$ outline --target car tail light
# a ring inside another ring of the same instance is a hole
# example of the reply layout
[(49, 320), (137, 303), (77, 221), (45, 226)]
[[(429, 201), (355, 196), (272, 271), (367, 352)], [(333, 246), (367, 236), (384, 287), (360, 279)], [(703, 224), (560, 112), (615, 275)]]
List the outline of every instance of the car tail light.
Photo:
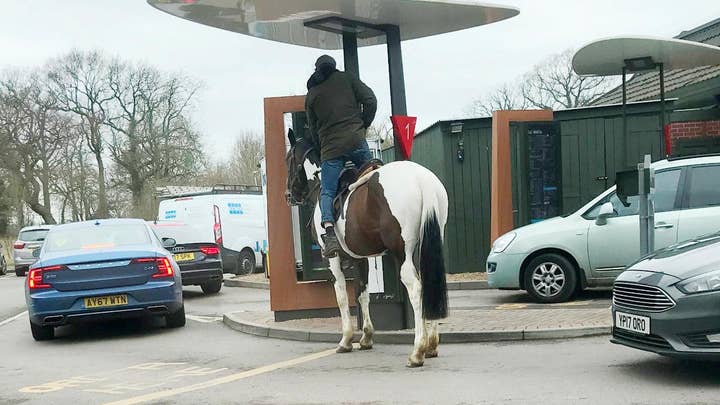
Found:
[(24, 248), (26, 244), (23, 242), (17, 241), (13, 244), (13, 248), (16, 249), (22, 249)]
[(157, 258), (144, 258), (134, 259), (132, 263), (154, 263), (156, 267), (157, 271), (152, 275), (152, 278), (157, 278), (174, 277), (174, 271), (169, 259), (166, 257), (159, 257)]
[(219, 253), (219, 248), (214, 246), (203, 246), (199, 248), (201, 249), (200, 250), (204, 255), (209, 256), (217, 256)]
[(51, 271), (56, 271), (64, 269), (64, 266), (57, 265), (59, 266), (41, 267), (43, 268), (30, 269), (27, 279), (28, 281), (28, 286), (30, 290), (34, 290), (50, 288), (52, 287), (48, 284), (43, 284), (43, 273)]

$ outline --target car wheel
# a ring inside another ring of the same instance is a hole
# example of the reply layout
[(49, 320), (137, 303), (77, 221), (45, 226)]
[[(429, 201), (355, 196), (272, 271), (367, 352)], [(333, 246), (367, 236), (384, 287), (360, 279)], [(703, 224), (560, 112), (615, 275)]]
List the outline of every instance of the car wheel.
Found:
[(4, 258), (4, 256), (0, 255), (0, 275), (6, 275), (7, 273), (7, 264)]
[(22, 267), (17, 267), (16, 265), (15, 269), (15, 273), (17, 277), (24, 277), (26, 274), (26, 269)]
[(33, 338), (37, 341), (43, 341), (50, 340), (54, 338), (54, 327), (50, 326), (43, 326), (37, 325), (31, 322), (30, 323), (31, 331)]
[(213, 281), (201, 284), (201, 288), (204, 293), (207, 294), (214, 294), (218, 293), (221, 289), (222, 285), (222, 280), (217, 280), (219, 281)]
[(526, 267), (524, 273), (524, 282), (525, 288), (528, 293), (536, 302), (545, 303), (553, 303), (564, 302), (570, 299), (576, 290), (577, 282), (577, 270), (573, 264), (563, 256), (556, 254), (543, 254), (533, 259)]
[(172, 313), (165, 316), (166, 324), (167, 328), (177, 328), (185, 326), (186, 322), (185, 312), (183, 304), (180, 309)]
[(246, 250), (242, 250), (238, 256), (236, 267), (236, 275), (247, 275), (252, 274), (255, 270), (256, 264), (255, 259), (255, 255), (252, 251)]

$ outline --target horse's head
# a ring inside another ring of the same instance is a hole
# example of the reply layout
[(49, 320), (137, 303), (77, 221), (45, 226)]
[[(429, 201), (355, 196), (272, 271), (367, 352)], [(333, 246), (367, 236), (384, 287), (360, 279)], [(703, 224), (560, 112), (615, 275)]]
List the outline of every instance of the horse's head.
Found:
[(286, 162), (288, 171), (286, 197), (287, 200), (290, 205), (297, 205), (302, 204), (307, 197), (310, 190), (308, 179), (304, 164), (308, 154), (312, 151), (312, 147), (309, 143), (302, 139), (296, 139), (293, 130), (289, 129), (288, 136), (291, 146), (286, 156)]

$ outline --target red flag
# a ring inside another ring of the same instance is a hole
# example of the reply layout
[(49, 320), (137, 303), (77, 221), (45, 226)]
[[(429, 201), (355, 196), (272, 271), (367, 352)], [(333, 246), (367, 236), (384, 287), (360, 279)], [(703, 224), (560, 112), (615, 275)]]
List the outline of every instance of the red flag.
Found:
[(406, 159), (410, 159), (414, 139), (417, 117), (404, 116), (398, 115), (394, 115), (390, 117), (393, 125), (395, 140)]

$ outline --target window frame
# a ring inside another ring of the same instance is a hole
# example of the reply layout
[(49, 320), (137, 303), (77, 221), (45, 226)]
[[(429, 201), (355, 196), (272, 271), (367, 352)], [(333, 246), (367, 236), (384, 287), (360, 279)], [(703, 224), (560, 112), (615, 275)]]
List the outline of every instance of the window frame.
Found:
[[(689, 175), (688, 174), (690, 167), (674, 167), (656, 171), (655, 175), (672, 171), (680, 171), (675, 199), (671, 210), (659, 212), (671, 212), (686, 209), (684, 205), (686, 196), (688, 194), (687, 189), (689, 184), (688, 179)], [(612, 199), (612, 197), (617, 195), (617, 190), (612, 190), (596, 203), (582, 214), (582, 217), (587, 220), (596, 220), (598, 217), (590, 217), (588, 214)], [(631, 215), (621, 216), (614, 214), (609, 217), (613, 218), (619, 218), (630, 217), (639, 215), (639, 213)], [(720, 164), (713, 164), (717, 166), (720, 166)]]
[(717, 167), (720, 172), (720, 163), (707, 163), (705, 164), (701, 164), (690, 166), (686, 168), (685, 181), (681, 203), (682, 210), (693, 210), (700, 209), (713, 208), (720, 207), (720, 205), (715, 206), (695, 207), (690, 207), (690, 188), (692, 183), (692, 179), (695, 169), (707, 167)]

